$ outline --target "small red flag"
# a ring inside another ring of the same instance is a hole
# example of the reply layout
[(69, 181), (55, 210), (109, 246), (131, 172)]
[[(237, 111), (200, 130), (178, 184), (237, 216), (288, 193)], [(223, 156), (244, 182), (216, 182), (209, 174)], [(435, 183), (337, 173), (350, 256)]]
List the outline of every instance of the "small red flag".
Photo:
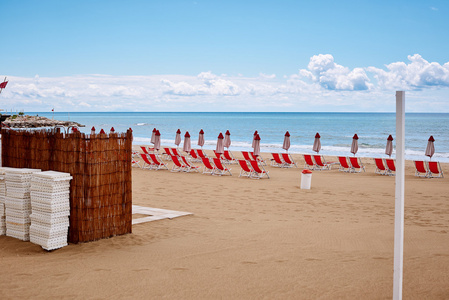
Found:
[(0, 84), (0, 89), (4, 89), (6, 86), (8, 82), (9, 81), (5, 81), (1, 83)]

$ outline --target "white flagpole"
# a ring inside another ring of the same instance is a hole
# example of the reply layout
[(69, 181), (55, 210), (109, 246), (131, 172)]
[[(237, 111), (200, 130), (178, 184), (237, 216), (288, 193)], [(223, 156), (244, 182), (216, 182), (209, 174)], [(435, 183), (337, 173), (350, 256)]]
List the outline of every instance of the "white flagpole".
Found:
[(397, 91), (396, 94), (396, 168), (395, 191), (395, 210), (394, 243), (394, 272), (393, 295), (393, 300), (398, 300), (402, 299), (403, 273), (403, 257), (404, 235), (404, 192), (405, 156), (405, 91)]

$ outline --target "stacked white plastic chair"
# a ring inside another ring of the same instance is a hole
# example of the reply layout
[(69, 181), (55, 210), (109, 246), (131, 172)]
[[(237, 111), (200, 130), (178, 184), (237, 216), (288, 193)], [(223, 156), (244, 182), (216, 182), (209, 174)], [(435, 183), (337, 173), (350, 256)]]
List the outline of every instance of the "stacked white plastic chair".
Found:
[(68, 245), (67, 241), (68, 235), (70, 208), (70, 203), (69, 199), (71, 174), (52, 171), (46, 171), (34, 174), (31, 183), (31, 206), (32, 208), (30, 234), (30, 241), (41, 246), (48, 251), (60, 248)]
[(6, 222), (5, 203), (6, 196), (5, 175), (5, 168), (0, 168), (0, 235), (5, 235), (6, 233)]
[(9, 168), (5, 170), (5, 177), (6, 195), (5, 202), (6, 224), (6, 235), (12, 237), (25, 241), (29, 241), (30, 220), (31, 208), (30, 189), (32, 174), (41, 171), (38, 169), (21, 169)]

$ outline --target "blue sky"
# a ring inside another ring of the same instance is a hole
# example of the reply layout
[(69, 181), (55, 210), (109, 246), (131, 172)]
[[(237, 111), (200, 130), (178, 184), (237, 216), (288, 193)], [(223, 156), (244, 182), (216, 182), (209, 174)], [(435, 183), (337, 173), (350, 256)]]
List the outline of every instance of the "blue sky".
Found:
[(0, 105), (9, 110), (46, 111), (54, 107), (59, 111), (143, 110), (154, 111), (394, 111), (395, 90), (406, 90), (407, 111), (449, 112), (449, 6), (449, 1), (177, 1), (0, 1), (1, 50), (0, 63), (0, 77), (8, 76), (9, 84), (0, 96)]

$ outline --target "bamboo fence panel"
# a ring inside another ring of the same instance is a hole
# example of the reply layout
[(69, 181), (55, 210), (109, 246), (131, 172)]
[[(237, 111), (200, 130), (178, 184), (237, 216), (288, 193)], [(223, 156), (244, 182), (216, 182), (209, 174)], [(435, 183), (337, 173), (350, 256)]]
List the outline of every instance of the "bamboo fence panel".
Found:
[(73, 177), (70, 189), (70, 213), (69, 242), (74, 243), (91, 241), (132, 232), (132, 171), (131, 166), (132, 144), (132, 131), (128, 129), (127, 133), (93, 134), (87, 135), (78, 131), (70, 133), (61, 132), (59, 128), (54, 129), (26, 130), (14, 130), (2, 129), (2, 165), (6, 167), (23, 168), (36, 168), (70, 173)]

